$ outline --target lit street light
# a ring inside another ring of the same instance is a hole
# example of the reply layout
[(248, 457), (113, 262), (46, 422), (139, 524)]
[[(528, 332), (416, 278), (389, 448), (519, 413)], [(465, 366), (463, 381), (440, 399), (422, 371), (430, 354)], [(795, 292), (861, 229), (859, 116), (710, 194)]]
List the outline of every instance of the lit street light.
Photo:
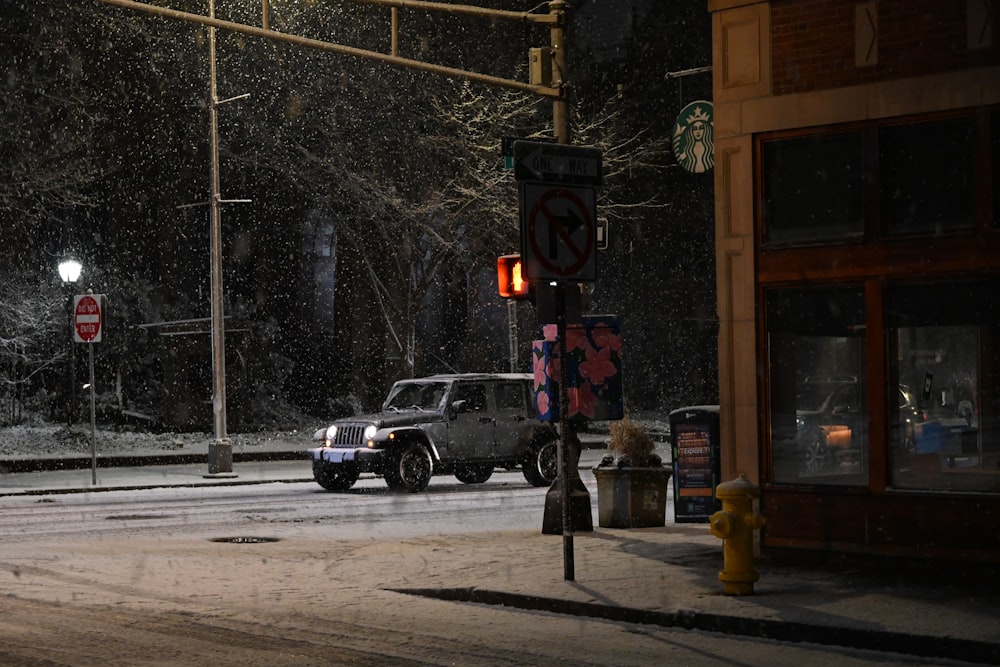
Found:
[(64, 283), (74, 283), (78, 280), (82, 270), (82, 265), (74, 259), (68, 258), (60, 262), (58, 269), (59, 274)]
[[(69, 331), (70, 360), (69, 367), (69, 382), (71, 394), (67, 407), (67, 425), (72, 426), (75, 420), (76, 400), (75, 355), (75, 346), (73, 340), (73, 318), (70, 312)], [(68, 305), (68, 310), (72, 310), (72, 292), (73, 286), (78, 280), (82, 271), (82, 264), (77, 260), (67, 257), (58, 264), (58, 272), (63, 283), (69, 286), (70, 294)]]

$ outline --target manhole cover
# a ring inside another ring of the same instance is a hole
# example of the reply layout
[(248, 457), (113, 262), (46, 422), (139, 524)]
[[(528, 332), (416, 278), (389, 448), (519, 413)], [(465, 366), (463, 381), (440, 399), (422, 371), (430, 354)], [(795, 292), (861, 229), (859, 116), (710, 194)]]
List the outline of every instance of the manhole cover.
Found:
[(245, 544), (251, 544), (270, 543), (279, 541), (279, 538), (269, 537), (245, 536), (240, 536), (236, 537), (229, 537), (211, 538), (210, 541), (222, 543)]

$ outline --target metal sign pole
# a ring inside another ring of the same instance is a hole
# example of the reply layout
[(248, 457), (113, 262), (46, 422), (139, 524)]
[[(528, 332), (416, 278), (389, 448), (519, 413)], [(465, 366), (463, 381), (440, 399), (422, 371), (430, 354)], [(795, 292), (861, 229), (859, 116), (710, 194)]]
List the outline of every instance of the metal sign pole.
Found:
[(91, 438), (92, 480), (92, 485), (96, 486), (97, 482), (97, 458), (96, 435), (96, 414), (95, 381), (93, 346), (93, 342), (88, 342), (89, 370), (90, 402)]
[(573, 543), (574, 530), (570, 502), (570, 490), (571, 464), (575, 463), (569, 448), (570, 441), (574, 439), (569, 420), (568, 377), (566, 334), (566, 302), (564, 285), (560, 283), (555, 287), (556, 299), (556, 316), (559, 368), (559, 438), (558, 455), (559, 475), (561, 479), (561, 494), (564, 570), (564, 581), (575, 581), (575, 561)]
[(510, 364), (510, 372), (514, 373), (518, 372), (518, 356), (517, 345), (518, 333), (517, 310), (516, 301), (512, 299), (507, 299), (508, 319), (508, 337)]
[[(561, 493), (564, 565), (564, 581), (575, 581), (575, 561), (573, 543), (572, 511), (570, 504), (570, 464), (576, 464), (569, 450), (569, 442), (576, 439), (571, 430), (569, 415), (567, 347), (566, 342), (566, 301), (564, 284), (560, 282), (556, 287), (556, 316), (559, 362), (559, 397), (560, 413), (558, 458), (559, 474), (562, 478)], [(553, 131), (558, 144), (570, 144), (570, 136), (567, 89), (568, 71), (565, 24), (567, 5), (566, 0), (552, 0), (549, 7), (550, 15), (556, 20), (550, 30), (550, 41), (553, 51), (554, 71), (558, 71), (558, 82), (559, 96), (553, 100)]]

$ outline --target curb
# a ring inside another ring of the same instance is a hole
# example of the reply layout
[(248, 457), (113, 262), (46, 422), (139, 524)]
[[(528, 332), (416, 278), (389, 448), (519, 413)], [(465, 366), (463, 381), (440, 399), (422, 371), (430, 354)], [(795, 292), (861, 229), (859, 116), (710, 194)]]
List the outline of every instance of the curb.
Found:
[[(168, 465), (208, 464), (208, 454), (186, 454), (161, 453), (151, 454), (97, 456), (97, 468), (112, 468)], [(91, 468), (93, 460), (91, 456), (81, 456), (53, 458), (0, 459), (0, 473), (19, 473), (87, 469)], [(232, 459), (234, 463), (298, 460), (309, 460), (308, 451), (301, 451), (247, 452), (234, 452)]]
[(139, 491), (172, 488), (192, 488), (230, 486), (245, 486), (267, 484), (285, 484), (314, 482), (314, 478), (290, 478), (259, 480), (219, 479), (203, 482), (195, 482), (160, 484), (148, 484), (105, 486), (96, 486), (61, 488), (30, 489), (11, 492), (0, 491), (0, 497), (65, 495), (83, 493), (98, 493), (120, 491)]
[[(208, 464), (208, 453), (183, 453), (161, 452), (159, 453), (112, 455), (98, 455), (97, 468), (141, 467), (143, 466)], [(85, 469), (91, 468), (93, 459), (91, 455), (80, 454), (75, 456), (43, 457), (23, 457), (0, 459), (0, 473), (22, 473)], [(232, 458), (234, 463), (301, 460), (308, 461), (311, 457), (306, 446), (299, 450), (249, 451), (233, 451)], [(585, 443), (585, 450), (605, 449), (603, 442)]]
[(825, 626), (788, 621), (756, 619), (686, 610), (664, 612), (631, 608), (596, 603), (571, 601), (475, 588), (410, 589), (390, 588), (394, 592), (448, 601), (502, 606), (567, 615), (596, 618), (614, 621), (726, 634), (794, 643), (809, 643), (885, 653), (890, 652), (926, 658), (938, 658), (993, 665), (1000, 664), (1000, 644), (947, 637), (937, 637), (887, 631)]

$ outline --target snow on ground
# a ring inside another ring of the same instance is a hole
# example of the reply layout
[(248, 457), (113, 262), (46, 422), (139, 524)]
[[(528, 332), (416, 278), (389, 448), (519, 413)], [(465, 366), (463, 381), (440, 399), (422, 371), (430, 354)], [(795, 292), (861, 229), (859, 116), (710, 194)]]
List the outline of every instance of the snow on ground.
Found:
[[(0, 457), (90, 454), (92, 433), (89, 423), (78, 423), (70, 427), (65, 424), (35, 422), (31, 424), (0, 427)], [(111, 428), (99, 424), (96, 430), (97, 449), (104, 454), (130, 454), (166, 451), (192, 451), (214, 440), (213, 434), (206, 432), (164, 432), (156, 433), (140, 430)], [(315, 423), (288, 429), (229, 434), (234, 446), (254, 446), (278, 440), (300, 442), (305, 447), (311, 446), (311, 434), (326, 423), (316, 419)], [(630, 415), (632, 420), (643, 425), (656, 440), (665, 440), (669, 432), (669, 421), (666, 415), (655, 413)], [(596, 435), (607, 435), (609, 422), (595, 422), (588, 427), (587, 432)]]
[[(0, 428), (0, 456), (34, 456), (90, 454), (92, 432), (89, 425), (76, 424), (72, 428), (65, 425), (48, 424), (27, 426), (22, 425)], [(176, 432), (154, 433), (131, 430), (119, 430), (98, 426), (96, 433), (97, 448), (102, 453), (130, 454), (159, 451), (193, 451), (197, 446), (202, 448), (215, 438), (212, 434), (205, 432)], [(262, 444), (275, 439), (291, 439), (302, 442), (304, 446), (309, 446), (311, 432), (288, 430), (229, 435), (235, 444), (248, 445)]]

